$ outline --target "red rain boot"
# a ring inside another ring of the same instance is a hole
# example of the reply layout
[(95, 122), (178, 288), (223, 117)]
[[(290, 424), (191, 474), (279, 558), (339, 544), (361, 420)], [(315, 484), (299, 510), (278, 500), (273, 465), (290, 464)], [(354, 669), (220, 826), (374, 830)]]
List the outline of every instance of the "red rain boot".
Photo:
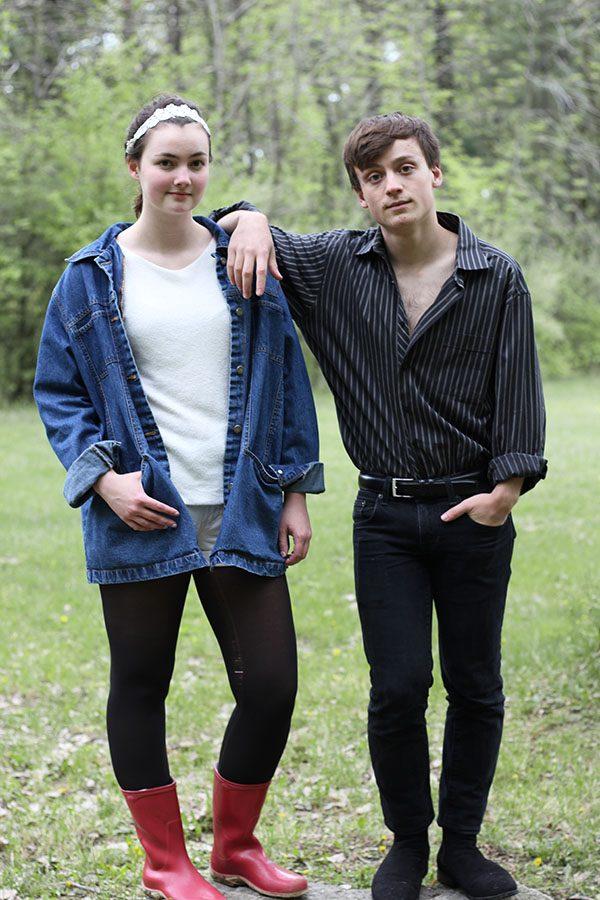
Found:
[(223, 895), (203, 879), (190, 860), (186, 850), (175, 781), (168, 785), (145, 790), (131, 791), (122, 790), (135, 824), (137, 834), (146, 853), (141, 885), (150, 896), (172, 900), (224, 900)]
[(211, 855), (211, 875), (216, 881), (231, 886), (244, 884), (264, 895), (283, 898), (300, 896), (308, 890), (308, 883), (304, 877), (279, 867), (267, 858), (259, 841), (253, 834), (269, 787), (270, 782), (254, 785), (238, 784), (225, 780), (215, 768), (213, 802), (213, 821), (214, 843)]

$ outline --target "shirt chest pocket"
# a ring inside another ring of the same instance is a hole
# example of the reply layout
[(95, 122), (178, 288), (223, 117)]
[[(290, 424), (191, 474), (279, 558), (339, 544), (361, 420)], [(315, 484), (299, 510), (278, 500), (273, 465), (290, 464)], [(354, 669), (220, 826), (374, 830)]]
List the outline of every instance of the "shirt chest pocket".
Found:
[(492, 364), (492, 345), (485, 335), (476, 333), (457, 333), (443, 340), (442, 385), (442, 392), (458, 400), (468, 400), (479, 399), (485, 391)]
[(118, 361), (112, 334), (112, 323), (118, 320), (118, 315), (111, 307), (108, 300), (90, 300), (90, 302), (72, 315), (66, 326), (75, 347), (83, 357), (89, 370), (97, 380), (101, 380), (107, 375), (107, 366)]
[(266, 356), (269, 361), (282, 369), (284, 362), (284, 344), (283, 311), (280, 305), (268, 299), (268, 294), (254, 302), (254, 327), (255, 331), (253, 344), (255, 357), (259, 358)]
[(468, 369), (486, 370), (490, 362), (492, 350), (491, 344), (484, 335), (467, 333), (459, 333), (454, 335), (449, 339), (443, 341), (444, 353), (444, 361), (446, 366), (462, 372)]

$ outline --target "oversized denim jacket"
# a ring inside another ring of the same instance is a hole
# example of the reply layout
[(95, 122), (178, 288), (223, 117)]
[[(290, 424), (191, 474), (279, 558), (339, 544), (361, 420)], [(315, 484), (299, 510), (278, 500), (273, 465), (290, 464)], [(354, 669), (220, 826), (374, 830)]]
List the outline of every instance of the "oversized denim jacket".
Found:
[[(260, 575), (278, 576), (286, 569), (277, 547), (283, 490), (317, 493), (324, 491), (322, 463), (318, 462), (318, 437), (315, 409), (303, 357), (283, 293), (276, 281), (269, 276), (264, 296), (245, 300), (227, 278), (225, 260), (228, 237), (215, 222), (200, 216), (196, 219), (211, 231), (216, 239), (217, 276), (231, 313), (231, 348), (228, 423), (224, 462), (224, 515), (219, 535), (209, 560), (199, 551), (193, 520), (171, 480), (167, 453), (144, 392), (123, 323), (121, 304), (123, 259), (115, 238), (128, 224), (113, 224), (102, 236), (72, 256), (53, 293), (43, 327), (33, 393), (51, 445), (67, 471), (63, 494), (71, 506), (81, 508), (88, 581), (102, 584), (146, 580), (221, 564), (235, 566)], [(136, 532), (121, 520), (92, 488), (97, 478), (111, 468), (121, 474), (141, 470), (143, 487), (150, 496), (180, 510), (176, 529)]]

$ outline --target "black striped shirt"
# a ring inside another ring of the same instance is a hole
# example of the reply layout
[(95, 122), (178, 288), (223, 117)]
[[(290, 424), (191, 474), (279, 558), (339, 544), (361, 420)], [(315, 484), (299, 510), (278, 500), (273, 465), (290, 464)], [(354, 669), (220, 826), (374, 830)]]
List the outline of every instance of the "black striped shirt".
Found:
[[(484, 471), (493, 485), (514, 476), (524, 476), (523, 492), (545, 476), (547, 463), (543, 457), (545, 416), (539, 366), (535, 347), (530, 294), (519, 266), (510, 256), (476, 237), (458, 216), (439, 212), (440, 225), (458, 234), (456, 269), (410, 335), (406, 313), (380, 229), (333, 231), (302, 236), (271, 227), (285, 292), (293, 315), (333, 392), (343, 443), (353, 463), (363, 472), (429, 479), (474, 470)], [(234, 208), (253, 208), (240, 203)]]

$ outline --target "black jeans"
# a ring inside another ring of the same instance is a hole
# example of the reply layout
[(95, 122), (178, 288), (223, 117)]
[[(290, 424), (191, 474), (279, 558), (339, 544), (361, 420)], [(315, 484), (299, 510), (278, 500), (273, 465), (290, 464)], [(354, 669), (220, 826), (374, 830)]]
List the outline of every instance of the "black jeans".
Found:
[(481, 526), (465, 515), (450, 523), (441, 522), (440, 515), (455, 503), (448, 501), (390, 500), (373, 491), (360, 489), (353, 511), (356, 591), (366, 656), (370, 666), (371, 686), (368, 722), (369, 745), (386, 825), (398, 836), (426, 828), (434, 817), (430, 791), (428, 745), (425, 716), (429, 689), (432, 683), (431, 623), (433, 603), (437, 613), (442, 677), (447, 693), (448, 706), (445, 726), (438, 823), (457, 832), (476, 834), (480, 828), (501, 742), (504, 702), (500, 669), (501, 630), (515, 533), (511, 517), (500, 527)]

